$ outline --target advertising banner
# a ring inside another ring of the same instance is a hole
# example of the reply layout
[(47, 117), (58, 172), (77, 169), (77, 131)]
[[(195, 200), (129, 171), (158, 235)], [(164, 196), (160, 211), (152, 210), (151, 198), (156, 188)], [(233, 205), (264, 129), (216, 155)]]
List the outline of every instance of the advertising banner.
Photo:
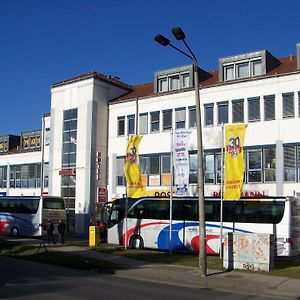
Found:
[(173, 154), (174, 176), (174, 181), (176, 189), (176, 195), (181, 196), (188, 195), (189, 179), (189, 159), (188, 148), (187, 148), (191, 132), (190, 130), (174, 130), (173, 147)]
[(236, 124), (234, 125), (229, 125), (225, 126), (225, 187), (224, 200), (239, 200), (240, 198), (243, 184), (244, 174), (244, 140), (247, 124)]
[(147, 196), (147, 192), (142, 184), (142, 178), (139, 166), (138, 153), (138, 148), (142, 138), (142, 136), (131, 136), (128, 143), (127, 147), (125, 163), (124, 168), (124, 172), (126, 177), (127, 187), (127, 196), (130, 198), (137, 198)]

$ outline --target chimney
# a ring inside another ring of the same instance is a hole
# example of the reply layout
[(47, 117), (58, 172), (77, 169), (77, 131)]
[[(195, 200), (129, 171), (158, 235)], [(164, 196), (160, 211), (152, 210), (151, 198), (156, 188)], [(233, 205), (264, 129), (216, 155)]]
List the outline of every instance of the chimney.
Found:
[(297, 43), (296, 47), (297, 57), (297, 70), (300, 70), (300, 43)]

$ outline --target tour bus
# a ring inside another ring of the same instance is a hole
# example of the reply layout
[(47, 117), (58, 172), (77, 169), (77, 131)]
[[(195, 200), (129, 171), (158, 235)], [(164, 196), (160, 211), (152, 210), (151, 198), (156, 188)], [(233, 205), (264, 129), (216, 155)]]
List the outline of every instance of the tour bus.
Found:
[(43, 233), (42, 224), (47, 222), (48, 219), (52, 220), (55, 226), (58, 224), (59, 219), (65, 219), (66, 217), (65, 203), (63, 198), (54, 196), (4, 196), (0, 198), (0, 235), (23, 236), (41, 236)]
[[(172, 197), (172, 219), (170, 219), (170, 198), (164, 198), (147, 197), (137, 199), (123, 198), (114, 200), (111, 206), (108, 224), (108, 243), (115, 244), (137, 248), (149, 248), (161, 250), (186, 251), (199, 252), (199, 226), (198, 197)], [(244, 197), (237, 201), (223, 201), (223, 210), (222, 233), (223, 241), (226, 234), (230, 232), (247, 233), (267, 233), (275, 235), (275, 256), (291, 256), (300, 254), (300, 198), (290, 197), (278, 197), (248, 198)], [(220, 250), (220, 214), (221, 202), (219, 198), (205, 197), (206, 244), (206, 254), (218, 254)], [(124, 215), (127, 210), (127, 219)], [(170, 227), (172, 232), (170, 236)]]

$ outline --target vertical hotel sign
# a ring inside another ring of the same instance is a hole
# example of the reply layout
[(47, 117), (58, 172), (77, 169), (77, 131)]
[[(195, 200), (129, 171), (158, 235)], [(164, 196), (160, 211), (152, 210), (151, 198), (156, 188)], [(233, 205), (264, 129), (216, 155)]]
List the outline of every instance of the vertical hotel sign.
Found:
[(225, 187), (224, 200), (239, 200), (241, 193), (243, 184), (244, 174), (244, 140), (247, 124), (238, 124), (234, 125), (229, 125), (225, 126)]
[(142, 178), (139, 166), (138, 153), (138, 148), (142, 138), (142, 136), (131, 136), (128, 143), (127, 147), (124, 171), (126, 177), (127, 187), (127, 196), (131, 198), (137, 198), (147, 196), (147, 192), (142, 184)]
[(189, 157), (188, 148), (187, 148), (191, 133), (191, 130), (174, 130), (173, 150), (173, 154), (174, 176), (174, 180), (176, 188), (176, 195), (181, 196), (188, 195), (189, 179)]

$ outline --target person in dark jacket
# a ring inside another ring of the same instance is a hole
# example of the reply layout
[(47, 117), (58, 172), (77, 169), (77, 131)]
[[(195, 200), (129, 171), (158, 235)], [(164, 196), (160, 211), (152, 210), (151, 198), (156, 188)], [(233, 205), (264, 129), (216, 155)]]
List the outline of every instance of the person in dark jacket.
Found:
[(54, 230), (54, 226), (53, 223), (49, 218), (46, 224), (47, 239), (49, 244), (50, 244), (52, 240), (53, 244), (56, 244), (53, 234)]
[(65, 242), (65, 238), (66, 224), (64, 220), (59, 220), (59, 223), (57, 228), (59, 236), (59, 242), (60, 244), (64, 244)]

